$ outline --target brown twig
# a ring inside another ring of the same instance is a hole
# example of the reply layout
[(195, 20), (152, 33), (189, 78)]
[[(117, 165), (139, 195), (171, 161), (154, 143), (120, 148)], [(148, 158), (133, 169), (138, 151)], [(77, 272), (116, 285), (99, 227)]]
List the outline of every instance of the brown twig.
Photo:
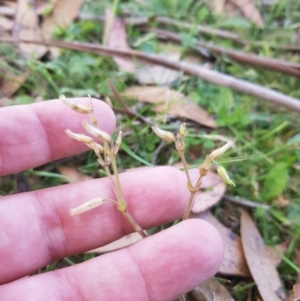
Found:
[[(196, 41), (195, 46), (196, 51), (198, 47), (205, 48), (210, 51), (218, 55), (224, 55), (236, 61), (252, 65), (258, 66), (290, 75), (300, 77), (300, 64), (287, 62), (282, 60), (273, 59), (252, 54), (225, 48), (214, 45), (208, 44), (202, 42)], [(156, 34), (158, 38), (168, 39), (174, 42), (181, 42), (181, 38), (178, 34), (168, 31), (155, 28), (146, 28)]]
[(241, 198), (239, 198), (227, 195), (223, 195), (223, 199), (224, 199), (231, 202), (244, 206), (252, 208), (262, 208), (266, 210), (270, 210), (271, 208), (271, 206), (263, 204), (256, 203), (252, 201)]
[[(95, 44), (76, 42), (72, 42), (54, 41), (50, 40), (46, 41), (28, 40), (25, 39), (20, 42), (29, 43), (33, 43), (39, 45), (45, 45), (74, 50), (87, 52), (110, 57), (114, 56), (123, 57), (136, 60), (141, 62), (161, 65), (168, 68), (181, 71), (185, 74), (192, 75), (214, 84), (227, 87), (236, 91), (251, 95), (267, 101), (274, 104), (280, 105), (295, 111), (300, 112), (300, 101), (294, 98), (279, 92), (248, 82), (241, 80), (225, 74), (210, 70), (206, 68), (179, 61), (174, 61), (164, 57), (158, 56), (154, 54), (149, 54), (133, 50), (125, 50), (115, 49)], [(0, 42), (3, 42), (16, 43), (12, 38), (0, 37)]]
[[(127, 16), (123, 17), (121, 15), (123, 22), (127, 25), (138, 26), (142, 26), (149, 25), (149, 21), (156, 22), (162, 25), (170, 25), (182, 29), (196, 30), (199, 34), (200, 33), (211, 36), (215, 36), (219, 38), (226, 39), (230, 40), (243, 46), (250, 46), (261, 47), (267, 43), (264, 42), (249, 42), (243, 39), (236, 33), (224, 30), (212, 28), (212, 27), (200, 25), (196, 25), (180, 21), (175, 20), (167, 17), (163, 17), (157, 16), (153, 18), (141, 17), (134, 17), (136, 16), (128, 17)], [(267, 42), (268, 46), (273, 49), (276, 49), (284, 51), (290, 51), (295, 52), (300, 51), (300, 46), (294, 45), (279, 45), (275, 43)], [(79, 19), (84, 20), (98, 20), (103, 21), (105, 17), (101, 16), (96, 16), (92, 14), (80, 13), (79, 15)]]
[(122, 108), (121, 110), (113, 107), (112, 108), (114, 111), (123, 113), (129, 117), (130, 118), (134, 118), (139, 120), (149, 125), (151, 125), (155, 124), (148, 119), (136, 113), (128, 107), (125, 101), (119, 93), (115, 87), (111, 79), (109, 79), (108, 82), (112, 93), (114, 98), (119, 102)]

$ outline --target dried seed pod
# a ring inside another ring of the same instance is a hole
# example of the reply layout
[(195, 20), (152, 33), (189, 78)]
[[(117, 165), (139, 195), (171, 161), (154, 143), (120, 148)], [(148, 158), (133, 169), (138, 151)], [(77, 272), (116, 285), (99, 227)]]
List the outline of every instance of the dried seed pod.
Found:
[(100, 198), (96, 198), (91, 200), (87, 202), (86, 202), (79, 206), (70, 210), (70, 214), (71, 216), (85, 212), (101, 205), (104, 203), (105, 199)]
[(115, 155), (118, 153), (120, 145), (121, 145), (122, 139), (122, 131), (120, 130), (116, 141), (115, 144), (114, 151)]
[(210, 154), (208, 155), (211, 160), (215, 160), (216, 159), (225, 153), (225, 151), (227, 151), (234, 143), (235, 142), (231, 141), (227, 143), (220, 148), (219, 148), (215, 150)]
[(160, 129), (157, 125), (153, 125), (155, 126), (152, 126), (152, 130), (153, 130), (155, 134), (163, 140), (170, 142), (173, 141), (175, 142), (175, 138), (174, 134), (168, 131), (167, 131)]
[(65, 104), (73, 110), (79, 113), (86, 114), (92, 113), (93, 111), (94, 110), (90, 107), (79, 103), (76, 103), (68, 99), (63, 95), (60, 95), (59, 97), (62, 101)]
[(88, 136), (83, 134), (79, 134), (75, 133), (68, 129), (65, 132), (68, 136), (76, 140), (84, 143), (89, 145), (89, 144), (93, 143), (93, 139), (92, 138)]
[(110, 142), (111, 140), (111, 136), (107, 133), (92, 125), (85, 121), (82, 122), (83, 126), (87, 131), (88, 132), (93, 135), (98, 137), (104, 142)]

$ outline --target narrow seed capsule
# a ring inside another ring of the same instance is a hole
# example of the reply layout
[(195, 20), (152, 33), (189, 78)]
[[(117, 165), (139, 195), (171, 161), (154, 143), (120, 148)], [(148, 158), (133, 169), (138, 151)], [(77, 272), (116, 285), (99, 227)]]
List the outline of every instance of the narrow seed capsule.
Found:
[(70, 210), (70, 214), (71, 216), (85, 212), (97, 207), (103, 204), (105, 200), (101, 198), (95, 198), (81, 205)]
[(152, 130), (153, 130), (155, 134), (163, 140), (168, 141), (168, 142), (175, 141), (175, 137), (173, 133), (171, 133), (171, 132), (160, 129), (157, 125), (153, 125), (155, 126), (152, 126)]
[(63, 95), (60, 95), (59, 97), (62, 101), (65, 104), (73, 110), (79, 113), (86, 114), (92, 113), (93, 111), (94, 110), (90, 107), (79, 103), (76, 103), (68, 99)]
[(86, 144), (90, 144), (93, 143), (93, 139), (92, 138), (88, 136), (83, 134), (79, 134), (75, 133), (68, 129), (65, 132), (67, 135), (76, 140), (82, 142)]
[(235, 142), (231, 141), (227, 143), (220, 148), (219, 148), (215, 150), (210, 154), (208, 155), (211, 160), (214, 160), (223, 155), (234, 143)]
[(118, 153), (120, 145), (121, 145), (122, 139), (122, 131), (120, 130), (117, 138), (115, 144), (114, 151), (115, 155)]
[(87, 131), (88, 132), (93, 135), (99, 137), (102, 141), (106, 142), (110, 142), (111, 140), (111, 136), (107, 133), (92, 125), (85, 121), (83, 121), (83, 126)]

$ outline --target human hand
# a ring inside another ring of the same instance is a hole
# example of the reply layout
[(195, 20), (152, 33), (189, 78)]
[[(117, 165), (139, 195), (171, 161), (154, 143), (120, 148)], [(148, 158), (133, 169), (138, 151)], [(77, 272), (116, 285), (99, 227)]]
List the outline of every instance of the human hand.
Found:
[[(133, 231), (131, 227), (114, 205), (108, 202), (97, 208), (76, 216), (70, 216), (69, 210), (95, 197), (115, 198), (110, 183), (106, 178), (88, 181), (14, 195), (0, 197), (0, 301), (79, 300), (121, 300), (126, 301), (151, 300), (172, 300), (215, 274), (221, 263), (223, 252), (222, 240), (216, 230), (204, 221), (193, 219), (187, 220), (124, 249), (109, 253), (70, 267), (29, 277), (26, 276), (58, 259), (105, 245)], [(84, 145), (68, 137), (64, 131), (68, 128), (77, 133), (82, 132), (80, 121), (86, 117), (67, 109), (58, 99), (37, 104), (0, 108), (0, 176), (32, 168), (60, 158), (73, 155), (86, 150)], [(127, 201), (129, 210), (140, 225), (145, 229), (172, 221), (181, 217), (188, 199), (188, 191), (185, 187), (186, 179), (180, 171), (169, 167), (161, 167), (126, 173), (120, 175), (124, 196)], [(115, 118), (109, 107), (103, 102), (94, 101), (95, 114), (99, 121), (99, 127), (109, 133), (113, 132), (115, 125)], [(84, 99), (75, 99), (76, 102), (84, 102)]]

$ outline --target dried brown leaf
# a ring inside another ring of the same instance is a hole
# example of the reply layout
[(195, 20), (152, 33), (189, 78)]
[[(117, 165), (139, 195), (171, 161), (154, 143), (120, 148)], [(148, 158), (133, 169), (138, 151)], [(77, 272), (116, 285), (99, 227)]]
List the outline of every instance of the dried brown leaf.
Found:
[(140, 234), (136, 233), (131, 233), (133, 234), (129, 234), (109, 244), (90, 251), (88, 252), (97, 253), (105, 253), (114, 251), (131, 245), (141, 240), (142, 238)]
[(259, 11), (256, 7), (254, 2), (252, 1), (254, 0), (229, 0), (233, 3), (241, 10), (245, 17), (249, 18), (248, 19), (259, 27), (263, 27), (263, 20)]
[(227, 290), (219, 281), (214, 278), (211, 278), (201, 284), (195, 288), (191, 291), (192, 296), (198, 301), (210, 301), (214, 300), (219, 301), (234, 301), (234, 300)]
[(9, 97), (15, 93), (25, 81), (27, 77), (27, 75), (16, 75), (11, 73), (7, 71), (5, 71), (6, 73), (6, 78), (3, 78), (1, 82), (0, 80), (0, 96)]
[(11, 31), (13, 28), (13, 21), (10, 19), (3, 16), (0, 16), (0, 31)]
[[(181, 74), (182, 73), (177, 71), (158, 65), (144, 65), (146, 66), (141, 66), (136, 69), (136, 78), (139, 84), (146, 85), (153, 84), (166, 86), (170, 86), (174, 84), (180, 78)], [(176, 59), (171, 55), (167, 56), (162, 54), (157, 55), (163, 58), (164, 57), (169, 57), (167, 58), (172, 59), (175, 61), (180, 61)]]
[[(126, 50), (130, 49), (127, 43), (127, 37), (126, 30), (125, 26), (123, 22), (120, 18), (116, 18), (110, 9), (105, 9), (105, 16), (104, 29), (103, 40), (106, 46), (116, 49)], [(134, 63), (132, 59), (125, 58), (113, 57), (114, 61), (118, 66), (120, 70), (131, 73), (135, 74), (136, 71)]]
[(138, 101), (152, 103), (157, 104), (153, 109), (153, 111), (162, 113), (162, 112), (188, 119), (192, 120), (198, 123), (212, 128), (216, 128), (216, 124), (214, 120), (210, 117), (206, 111), (192, 101), (187, 97), (181, 93), (167, 88), (151, 86), (143, 87), (138, 86), (134, 86), (125, 90), (122, 95), (125, 97), (137, 99)]
[[(171, 86), (179, 80), (182, 75), (180, 71), (170, 69), (160, 65), (154, 64), (149, 64), (145, 65), (138, 65), (136, 72), (136, 78), (139, 84), (144, 85), (149, 85), (153, 84), (161, 86)], [(179, 61), (181, 56), (182, 47), (171, 43), (164, 43), (160, 42), (156, 45), (163, 51), (157, 55), (163, 58), (168, 58), (175, 61)]]
[(203, 212), (210, 208), (219, 202), (224, 194), (226, 190), (226, 185), (219, 177), (219, 182), (213, 186), (209, 187), (206, 191), (201, 190), (196, 193), (194, 203), (192, 210), (193, 213), (198, 213)]
[[(287, 297), (286, 297), (285, 301), (300, 301), (300, 274), (299, 272), (296, 281), (296, 283), (294, 285), (294, 300), (293, 297), (293, 293), (291, 292), (289, 292)], [(295, 257), (295, 262), (300, 268), (300, 252), (298, 251), (297, 250)]]
[(213, 0), (212, 3), (212, 5), (214, 13), (218, 14), (222, 14), (224, 11), (225, 4), (226, 0)]
[(269, 257), (274, 266), (276, 266), (276, 267), (281, 263), (282, 259), (282, 257), (277, 253), (284, 254), (288, 246), (289, 242), (287, 241), (272, 247), (266, 246), (266, 256)]
[[(39, 18), (35, 8), (30, 1), (26, 0), (18, 0), (18, 3), (15, 18), (15, 24), (13, 34), (16, 40), (25, 39), (42, 40), (42, 34), (41, 30), (39, 26)], [(43, 56), (47, 51), (47, 47), (44, 46), (25, 43), (18, 43), (19, 50), (24, 57), (28, 57), (33, 54), (35, 58), (39, 58)]]
[(250, 270), (252, 276), (264, 301), (281, 301), (285, 298), (285, 294), (282, 287), (278, 273), (274, 264), (268, 256), (265, 245), (261, 236), (249, 214), (245, 211), (242, 211), (241, 220), (241, 233), (242, 243), (247, 263)]
[(64, 175), (69, 183), (73, 183), (80, 182), (86, 180), (92, 179), (92, 177), (86, 176), (78, 172), (75, 168), (66, 166), (62, 166), (58, 167), (58, 172), (59, 170), (60, 174)]
[[(51, 14), (45, 18), (42, 24), (41, 29), (42, 27), (43, 37), (46, 39), (51, 39), (53, 31), (57, 26), (65, 28), (74, 21), (77, 16), (84, 1), (85, 0), (59, 0), (55, 2), (55, 3)], [(59, 49), (51, 47), (50, 51), (53, 57), (57, 57), (59, 54)]]
[(243, 250), (240, 236), (239, 236), (226, 227), (216, 219), (210, 211), (206, 211), (199, 214), (191, 214), (191, 218), (199, 218), (205, 220), (216, 228), (220, 234), (222, 236), (225, 248), (223, 260), (222, 264), (218, 271), (219, 273), (227, 275), (236, 275), (245, 277), (250, 276), (250, 272), (245, 258)]

